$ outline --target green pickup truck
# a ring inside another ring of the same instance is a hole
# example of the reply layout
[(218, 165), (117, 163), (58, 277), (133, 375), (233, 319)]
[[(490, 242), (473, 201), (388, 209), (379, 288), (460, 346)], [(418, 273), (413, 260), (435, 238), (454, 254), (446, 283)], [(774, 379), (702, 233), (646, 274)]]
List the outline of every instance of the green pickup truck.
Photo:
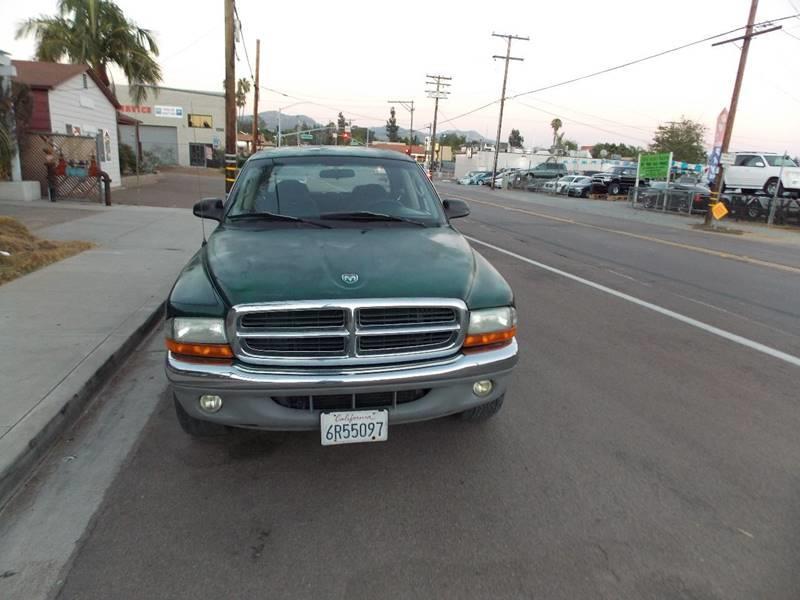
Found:
[(244, 166), (226, 200), (204, 199), (194, 206), (194, 215), (220, 223), (180, 274), (166, 302), (166, 369), (180, 426), (191, 436), (217, 435), (235, 427), (270, 430), (319, 430), (323, 445), (387, 440), (389, 426), (457, 414), (468, 420), (481, 421), (498, 412), (503, 402), (509, 374), (517, 361), (516, 314), (512, 289), (498, 273), (449, 222), (470, 212), (461, 200), (441, 200), (419, 165), (401, 153), (367, 149), (326, 147), (267, 150), (253, 155)]

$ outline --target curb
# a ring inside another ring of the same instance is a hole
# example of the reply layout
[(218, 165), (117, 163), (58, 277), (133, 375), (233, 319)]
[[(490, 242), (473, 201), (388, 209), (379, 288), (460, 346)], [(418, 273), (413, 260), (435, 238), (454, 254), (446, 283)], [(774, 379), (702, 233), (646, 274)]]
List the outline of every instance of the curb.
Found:
[[(3, 439), (4, 444), (0, 448), (0, 510), (5, 506), (28, 479), (36, 467), (65, 431), (75, 423), (96, 395), (137, 347), (155, 328), (162, 319), (165, 304), (163, 301), (154, 306), (150, 304), (138, 310), (145, 314), (125, 332), (113, 332), (98, 348), (101, 352), (104, 344), (117, 344), (107, 355), (95, 357), (90, 356), (50, 393), (25, 419), (30, 422), (18, 425), (21, 432), (9, 432)], [(72, 383), (68, 380), (74, 375), (83, 379)], [(84, 369), (89, 373), (78, 373)], [(114, 340), (115, 335), (123, 338)], [(10, 444), (10, 449), (2, 447)], [(58, 390), (63, 387), (72, 389)]]

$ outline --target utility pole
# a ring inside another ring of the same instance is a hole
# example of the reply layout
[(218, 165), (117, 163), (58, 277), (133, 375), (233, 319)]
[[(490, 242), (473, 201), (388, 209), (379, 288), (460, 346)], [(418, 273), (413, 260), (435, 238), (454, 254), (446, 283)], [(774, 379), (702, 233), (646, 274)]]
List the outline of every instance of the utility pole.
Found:
[(234, 0), (224, 0), (225, 42), (225, 185), (226, 195), (230, 190), (236, 177), (237, 163), (237, 156), (236, 137), (237, 139), (235, 92), (235, 46), (234, 35)]
[(435, 85), (435, 89), (427, 89), (426, 93), (429, 98), (434, 98), (435, 102), (434, 117), (432, 126), (431, 145), (431, 150), (429, 164), (429, 169), (432, 174), (435, 165), (436, 147), (436, 133), (438, 113), (438, 104), (440, 99), (446, 99), (450, 92), (442, 88), (448, 87), (452, 84), (446, 82), (453, 78), (440, 75), (426, 75), (426, 85)]
[[(742, 39), (742, 45), (737, 73), (732, 95), (724, 134), (721, 147), (721, 153), (727, 153), (728, 151), (737, 109), (739, 96), (747, 60), (751, 39), (755, 36), (781, 29), (781, 26), (775, 26), (756, 32), (752, 32), (758, 6), (758, 0), (751, 0), (750, 10), (745, 32), (743, 36), (712, 44), (713, 47), (737, 41)], [(724, 169), (720, 166), (717, 172), (711, 199), (713, 204), (719, 201), (719, 196), (722, 191)], [(710, 206), (705, 215), (705, 225), (710, 225), (712, 220)]]
[(388, 103), (391, 104), (400, 104), (402, 107), (410, 112), (410, 119), (409, 142), (409, 151), (413, 145), (413, 129), (414, 111), (415, 109), (414, 104), (414, 100), (389, 100)]
[(254, 115), (252, 131), (253, 145), (252, 151), (256, 153), (258, 146), (259, 131), (258, 126), (258, 112), (259, 90), (259, 79), (260, 57), (260, 39), (256, 39), (256, 44), (255, 72), (254, 87)]
[(495, 189), (495, 182), (499, 152), (505, 99), (509, 64), (510, 60), (522, 61), (522, 58), (514, 57), (510, 56), (512, 40), (518, 40), (529, 41), (529, 37), (524, 37), (507, 34), (500, 34), (492, 33), (493, 37), (507, 38), (507, 52), (505, 56), (494, 55), (493, 59), (505, 59), (504, 75), (500, 103), (500, 109), (496, 139), (491, 184), (491, 190)]

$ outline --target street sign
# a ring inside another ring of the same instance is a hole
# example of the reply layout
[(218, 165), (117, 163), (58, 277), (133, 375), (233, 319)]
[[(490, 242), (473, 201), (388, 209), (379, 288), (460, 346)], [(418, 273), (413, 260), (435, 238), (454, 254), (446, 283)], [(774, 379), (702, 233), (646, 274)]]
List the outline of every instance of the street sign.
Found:
[(667, 178), (670, 170), (670, 153), (655, 153), (653, 154), (643, 154), (640, 156), (639, 179), (652, 179)]
[(313, 135), (308, 133), (304, 133), (299, 136), (301, 140), (309, 141), (313, 140)]
[(717, 220), (719, 220), (726, 216), (729, 212), (725, 205), (721, 202), (717, 202), (713, 204), (711, 209), (713, 217)]
[(720, 157), (720, 164), (727, 166), (733, 165), (735, 161), (735, 153), (722, 153)]

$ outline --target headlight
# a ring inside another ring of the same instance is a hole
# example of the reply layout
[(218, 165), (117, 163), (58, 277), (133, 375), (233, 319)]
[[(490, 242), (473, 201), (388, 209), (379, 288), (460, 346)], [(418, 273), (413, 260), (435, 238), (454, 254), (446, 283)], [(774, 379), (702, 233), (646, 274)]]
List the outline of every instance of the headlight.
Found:
[(465, 348), (473, 348), (483, 346), (491, 346), (510, 342), (516, 334), (517, 317), (515, 307), (500, 307), (498, 308), (486, 309), (471, 311), (467, 334), (464, 344)]
[(222, 359), (228, 359), (233, 357), (233, 353), (227, 342), (225, 331), (225, 323), (223, 319), (207, 318), (177, 317), (167, 322), (167, 333), (166, 346), (172, 353), (183, 356)]
[(194, 343), (227, 343), (227, 339), (225, 333), (225, 324), (223, 319), (207, 318), (187, 318), (179, 317), (172, 320), (172, 338), (176, 341)]

